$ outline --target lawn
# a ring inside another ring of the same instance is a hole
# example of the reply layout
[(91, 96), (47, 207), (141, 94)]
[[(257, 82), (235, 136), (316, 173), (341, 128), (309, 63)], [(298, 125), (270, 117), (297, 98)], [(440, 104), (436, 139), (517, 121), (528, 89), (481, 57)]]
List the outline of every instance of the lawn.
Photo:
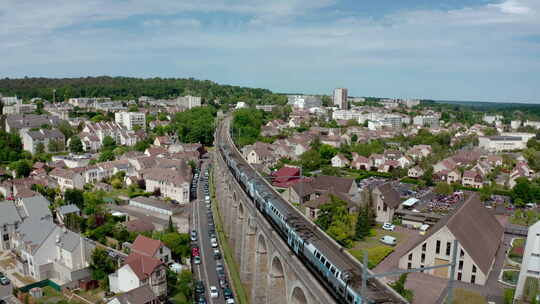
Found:
[(378, 265), (385, 258), (395, 250), (392, 246), (385, 245), (380, 242), (379, 239), (386, 235), (392, 236), (396, 238), (398, 243), (404, 241), (407, 237), (407, 235), (399, 232), (382, 230), (381, 228), (371, 229), (371, 236), (367, 237), (362, 241), (355, 242), (355, 243), (352, 249), (348, 250), (351, 254), (361, 262), (363, 261), (363, 253), (366, 249), (368, 253), (368, 267), (371, 269)]
[(486, 304), (487, 302), (486, 298), (484, 297), (480, 294), (474, 291), (468, 290), (461, 288), (456, 288), (454, 291), (452, 304)]
[[(368, 258), (368, 269), (372, 269), (378, 265), (381, 261), (394, 251), (392, 247), (382, 244), (375, 247), (367, 248)], [(355, 258), (361, 262), (363, 262), (364, 249), (354, 250), (356, 249), (350, 249), (349, 251)]]

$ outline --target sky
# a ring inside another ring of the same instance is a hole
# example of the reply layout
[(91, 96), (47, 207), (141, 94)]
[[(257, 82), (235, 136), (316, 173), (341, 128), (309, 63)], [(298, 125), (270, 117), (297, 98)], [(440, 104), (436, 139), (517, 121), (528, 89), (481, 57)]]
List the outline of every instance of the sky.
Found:
[(277, 92), (330, 94), (335, 87), (347, 87), (351, 96), (368, 96), (457, 100), (540, 103), (540, 0), (226, 0), (0, 0), (0, 77), (71, 77), (103, 75), (145, 77), (190, 77), (213, 80), (218, 83), (267, 88)]

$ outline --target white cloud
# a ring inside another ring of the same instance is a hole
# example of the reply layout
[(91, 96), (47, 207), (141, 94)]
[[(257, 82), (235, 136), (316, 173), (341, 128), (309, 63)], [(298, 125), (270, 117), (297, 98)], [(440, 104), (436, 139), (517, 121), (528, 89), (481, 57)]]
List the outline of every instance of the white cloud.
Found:
[[(113, 1), (108, 0), (68, 1), (59, 0), (37, 1), (4, 0), (9, 4), (0, 8), (0, 14), (12, 18), (0, 18), (0, 38), (2, 42), (0, 70), (7, 71), (30, 70), (28, 64), (70, 65), (85, 74), (88, 65), (105, 69), (99, 74), (123, 74), (125, 61), (142, 62), (152, 59), (162, 69), (182, 75), (187, 72), (214, 79), (213, 72), (218, 70), (231, 77), (262, 82), (256, 86), (283, 84), (280, 88), (290, 90), (302, 79), (309, 79), (309, 86), (318, 87), (334, 83), (352, 83), (366, 73), (384, 71), (390, 76), (386, 79), (391, 83), (392, 75), (409, 74), (412, 82), (416, 78), (427, 83), (436, 81), (432, 74), (482, 75), (506, 75), (514, 73), (540, 74), (539, 45), (527, 42), (519, 37), (540, 35), (540, 0), (508, 0), (476, 7), (448, 10), (402, 11), (388, 15), (381, 19), (350, 17), (311, 23), (297, 22), (297, 16), (322, 13), (317, 9), (330, 7), (334, 0), (182, 0), (161, 0), (158, 6), (154, 1), (138, 0)], [(120, 22), (128, 18), (142, 29), (137, 32), (111, 26), (103, 26), (104, 22)], [(196, 19), (196, 12), (208, 13), (220, 12), (233, 17), (218, 20)], [(154, 72), (145, 70), (147, 66), (140, 69), (141, 76)], [(74, 27), (78, 30), (62, 31)]]

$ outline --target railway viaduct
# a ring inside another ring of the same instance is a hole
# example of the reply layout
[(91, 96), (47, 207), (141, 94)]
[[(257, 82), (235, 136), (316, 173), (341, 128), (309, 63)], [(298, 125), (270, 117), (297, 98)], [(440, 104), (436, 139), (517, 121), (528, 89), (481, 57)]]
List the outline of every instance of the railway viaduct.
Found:
[(216, 197), (224, 230), (234, 254), (234, 258), (239, 268), (241, 280), (247, 291), (250, 304), (314, 304), (318, 303), (325, 304), (337, 303), (326, 290), (294, 254), (261, 214), (256, 209), (234, 178), (220, 155), (216, 151), (213, 155), (214, 163), (213, 177), (216, 189)]

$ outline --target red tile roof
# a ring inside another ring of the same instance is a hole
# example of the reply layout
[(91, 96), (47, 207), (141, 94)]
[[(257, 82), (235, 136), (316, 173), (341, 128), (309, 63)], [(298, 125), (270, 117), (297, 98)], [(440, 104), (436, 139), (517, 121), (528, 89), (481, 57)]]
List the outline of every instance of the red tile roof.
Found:
[(135, 253), (131, 253), (126, 259), (126, 263), (134, 272), (140, 280), (143, 280), (150, 276), (159, 266), (163, 264), (159, 259), (139, 254)]
[(135, 240), (131, 248), (131, 252), (137, 253), (140, 254), (147, 256), (153, 257), (159, 248), (163, 245), (161, 241), (159, 240), (155, 240), (147, 237), (143, 235), (138, 235)]

